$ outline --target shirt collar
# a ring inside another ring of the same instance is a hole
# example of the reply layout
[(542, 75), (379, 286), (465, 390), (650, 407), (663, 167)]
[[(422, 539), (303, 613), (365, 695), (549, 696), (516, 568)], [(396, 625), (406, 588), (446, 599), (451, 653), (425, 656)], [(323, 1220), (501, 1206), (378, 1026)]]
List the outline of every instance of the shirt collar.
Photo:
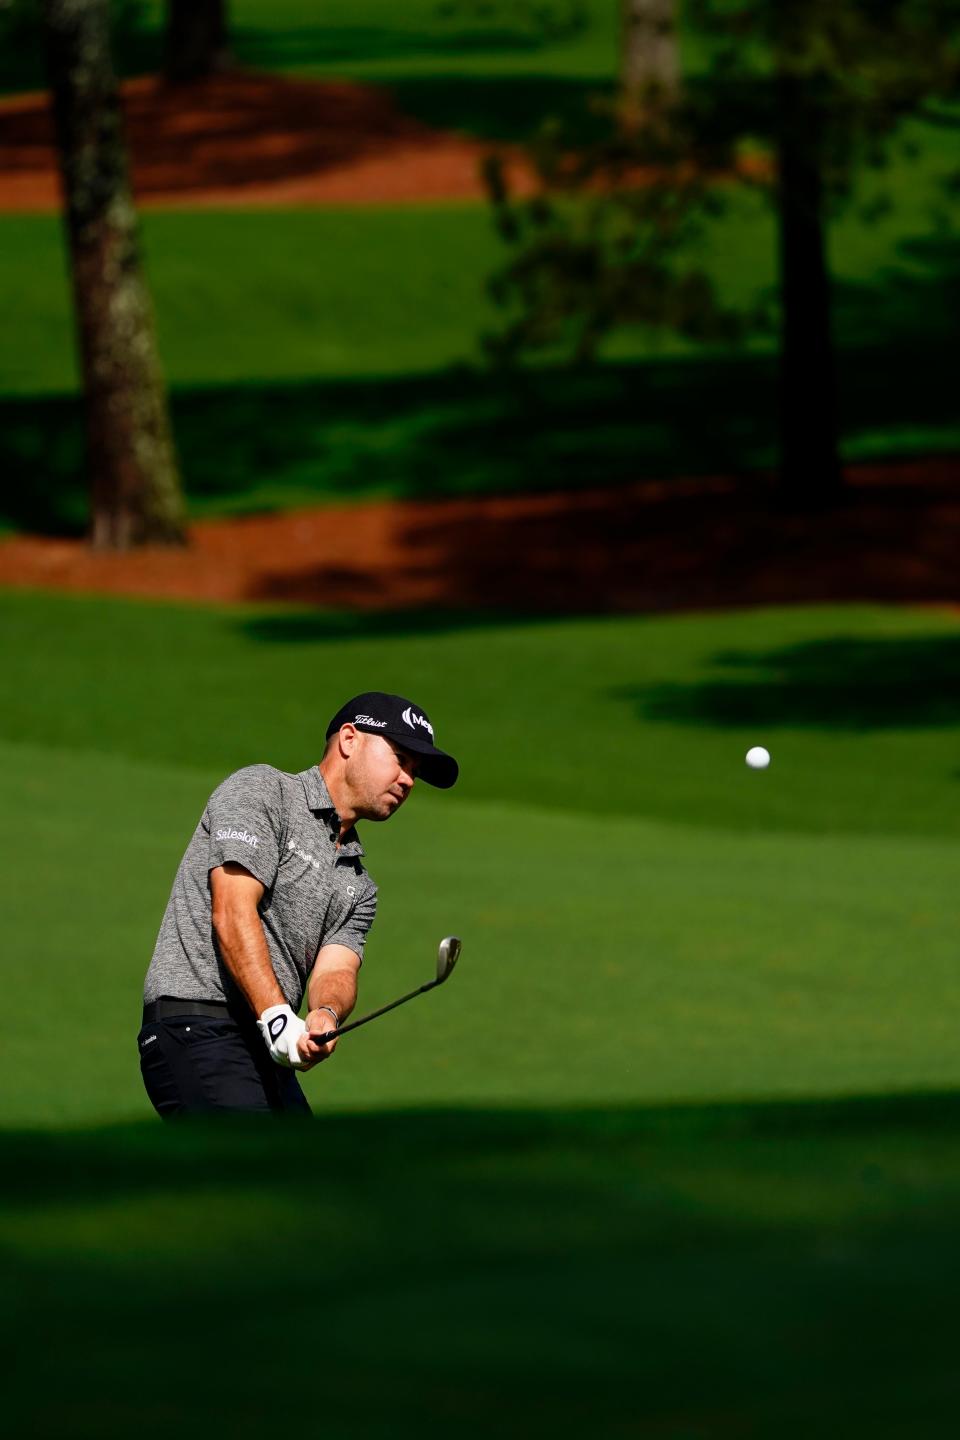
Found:
[[(331, 826), (339, 830), (341, 820), (319, 768), (315, 765), (299, 774), (304, 787), (307, 803), (310, 809), (331, 816)], [(353, 856), (363, 856), (365, 852), (356, 832), (356, 828), (352, 827), (341, 842), (339, 849), (340, 855)]]

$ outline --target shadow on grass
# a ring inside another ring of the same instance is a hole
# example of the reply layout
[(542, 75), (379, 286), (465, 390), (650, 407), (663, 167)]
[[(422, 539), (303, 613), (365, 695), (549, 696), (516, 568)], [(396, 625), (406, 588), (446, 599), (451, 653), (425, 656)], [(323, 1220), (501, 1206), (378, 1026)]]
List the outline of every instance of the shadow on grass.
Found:
[[(441, 497), (609, 487), (646, 477), (744, 473), (775, 464), (776, 361), (771, 355), (730, 353), (601, 364), (585, 371), (542, 369), (503, 374), (466, 367), (419, 376), (223, 386), (174, 391), (171, 404), (192, 513), (196, 518), (287, 509), (296, 505), (381, 498)], [(861, 458), (958, 448), (953, 324), (960, 292), (960, 269), (952, 246), (930, 237), (905, 243), (903, 256), (918, 269), (890, 271), (870, 283), (836, 285), (838, 332), (849, 341), (838, 353), (843, 442)], [(72, 396), (0, 399), (0, 526), (58, 534), (82, 533), (87, 513), (81, 405)]]
[[(887, 345), (892, 334), (916, 345), (921, 339), (935, 346), (955, 341), (957, 316), (960, 311), (960, 265), (954, 236), (927, 235), (905, 239), (898, 248), (899, 264), (860, 282), (846, 280), (834, 286), (834, 323), (850, 344), (866, 350)], [(937, 373), (931, 369), (926, 380), (936, 383)], [(894, 364), (898, 355), (892, 350), (886, 358)], [(909, 382), (905, 363), (902, 368), (903, 378)]]
[[(198, 517), (284, 509), (292, 505), (377, 498), (432, 497), (572, 488), (622, 482), (645, 474), (698, 473), (715, 466), (734, 470), (764, 457), (754, 412), (771, 396), (770, 364), (764, 360), (727, 360), (610, 366), (588, 373), (534, 372), (515, 378), (465, 370), (421, 377), (229, 387), (173, 392), (173, 418), (193, 515)], [(75, 398), (0, 401), (0, 519), (16, 528), (76, 534), (85, 519), (82, 410)]]
[[(611, 1158), (649, 1145), (664, 1152), (703, 1144), (738, 1147), (742, 1143), (808, 1144), (904, 1137), (956, 1138), (960, 1154), (960, 1095), (951, 1089), (835, 1098), (677, 1103), (630, 1107), (557, 1109), (445, 1108), (315, 1115), (313, 1120), (245, 1118), (161, 1123), (156, 1119), (89, 1130), (0, 1131), (0, 1148), (9, 1176), (0, 1205), (41, 1202), (58, 1207), (65, 1195), (95, 1200), (103, 1197), (105, 1181), (112, 1197), (187, 1193), (223, 1183), (259, 1185), (267, 1164), (293, 1146), (302, 1152), (303, 1179), (317, 1179), (329, 1173), (328, 1146), (337, 1151), (337, 1174), (342, 1184), (363, 1181), (397, 1165), (405, 1153), (411, 1168), (454, 1167), (473, 1160), (497, 1174), (501, 1165), (523, 1157), (555, 1155), (574, 1183), (582, 1173), (573, 1157), (592, 1160), (583, 1174), (608, 1171)], [(158, 1171), (154, 1162), (161, 1153), (167, 1159)]]
[(394, 26), (368, 24), (327, 26), (319, 24), (261, 30), (240, 25), (233, 30), (234, 52), (241, 63), (267, 69), (341, 68), (347, 73), (352, 66), (369, 63), (435, 58), (455, 64), (462, 57), (476, 55), (537, 57), (556, 43), (547, 29), (518, 15), (512, 24), (506, 11), (492, 23), (478, 25), (443, 17), (440, 3), (436, 4), (431, 24)]
[(600, 81), (534, 74), (481, 76), (455, 73), (435, 76), (378, 75), (376, 83), (389, 91), (399, 110), (436, 130), (462, 132), (479, 139), (497, 142), (519, 142), (535, 136), (547, 121), (563, 123), (563, 133), (585, 143), (605, 137), (610, 130), (599, 101), (610, 98)]
[(887, 729), (950, 727), (960, 723), (960, 640), (940, 634), (926, 637), (835, 637), (767, 650), (722, 652), (713, 658), (712, 665), (729, 676), (691, 685), (671, 684), (619, 688), (612, 697), (630, 702), (645, 719), (713, 726), (808, 727), (860, 731)]
[[(446, 13), (442, 3), (423, 7), (423, 23), (394, 26), (370, 24), (349, 25), (325, 23), (323, 11), (305, 3), (302, 25), (281, 24), (263, 30), (244, 24), (241, 16), (232, 17), (230, 36), (232, 50), (239, 64), (267, 69), (327, 68), (345, 73), (355, 66), (371, 62), (435, 59), (456, 65), (459, 58), (478, 55), (523, 57), (533, 63), (559, 39), (571, 39), (584, 28), (572, 21), (558, 30), (532, 7), (511, 16), (508, 8), (478, 24), (465, 14)], [(21, 0), (0, 16), (0, 91), (42, 88), (46, 81), (41, 23), (35, 7)], [(143, 0), (111, 0), (112, 43), (115, 66), (122, 76), (159, 70), (163, 56), (163, 27), (144, 9)]]
[(236, 628), (251, 639), (272, 644), (306, 644), (338, 639), (385, 639), (463, 633), (481, 630), (496, 630), (516, 624), (543, 623), (544, 615), (533, 612), (486, 611), (433, 606), (421, 608), (367, 611), (324, 609), (288, 609), (240, 616), (235, 621)]
[[(775, 366), (770, 356), (725, 356), (604, 365), (586, 373), (543, 370), (505, 376), (467, 369), (417, 377), (234, 386), (173, 392), (173, 417), (192, 513), (197, 518), (278, 510), (300, 505), (382, 498), (442, 497), (605, 487), (648, 477), (744, 473), (774, 463)], [(82, 407), (73, 397), (0, 400), (0, 522), (17, 529), (64, 534), (81, 533), (86, 519)], [(879, 455), (902, 423), (912, 434), (956, 423), (951, 348), (898, 349), (896, 359), (876, 351), (845, 357), (845, 413), (848, 436), (870, 430)]]
[(143, 1125), (100, 1133), (5, 1136), (5, 1312), (20, 1360), (5, 1390), (5, 1411), (15, 1433), (148, 1436), (208, 1434), (210, 1426), (246, 1437), (322, 1415), (324, 1432), (335, 1436), (488, 1436), (494, 1400), (498, 1432), (512, 1437), (555, 1434), (772, 1437), (830, 1434), (839, 1416), (848, 1437), (950, 1434), (957, 1396), (951, 1275), (960, 1257), (955, 1217), (960, 1194), (960, 1103), (945, 1095), (858, 1101), (557, 1113), (446, 1112), (329, 1118), (313, 1127)]

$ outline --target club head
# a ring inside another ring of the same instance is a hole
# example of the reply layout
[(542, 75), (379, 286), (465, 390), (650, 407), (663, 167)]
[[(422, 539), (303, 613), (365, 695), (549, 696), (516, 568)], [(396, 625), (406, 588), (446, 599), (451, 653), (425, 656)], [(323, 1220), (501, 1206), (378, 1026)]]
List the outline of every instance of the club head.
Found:
[(437, 983), (443, 983), (452, 972), (460, 955), (461, 947), (461, 941), (456, 937), (451, 936), (443, 939), (440, 943), (438, 951), (437, 968)]

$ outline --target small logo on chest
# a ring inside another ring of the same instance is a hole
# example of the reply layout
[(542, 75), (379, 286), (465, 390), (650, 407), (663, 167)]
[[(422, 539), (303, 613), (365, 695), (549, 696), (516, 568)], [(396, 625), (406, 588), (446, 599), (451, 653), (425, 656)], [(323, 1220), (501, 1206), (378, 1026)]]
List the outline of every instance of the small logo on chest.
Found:
[(288, 842), (287, 848), (288, 852), (292, 852), (316, 870), (320, 870), (320, 861), (311, 854), (299, 847), (296, 841), (292, 840)]

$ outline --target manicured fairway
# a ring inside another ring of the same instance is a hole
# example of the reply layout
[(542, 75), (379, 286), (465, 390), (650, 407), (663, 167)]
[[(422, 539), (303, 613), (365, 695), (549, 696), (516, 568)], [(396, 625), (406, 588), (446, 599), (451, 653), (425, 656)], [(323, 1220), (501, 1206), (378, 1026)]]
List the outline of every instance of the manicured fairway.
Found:
[[(479, 336), (497, 317), (485, 294), (486, 280), (505, 257), (485, 205), (449, 203), (418, 206), (151, 213), (144, 218), (145, 243), (168, 379), (175, 385), (318, 378), (385, 377), (429, 372), (480, 357)], [(865, 220), (853, 212), (835, 228), (833, 247), (841, 343), (851, 346), (927, 338), (932, 344), (949, 334), (949, 316), (930, 302), (932, 293), (956, 285), (956, 268), (947, 246), (930, 235), (925, 225), (941, 179), (957, 158), (926, 131), (916, 137), (925, 147), (923, 160), (897, 168), (890, 184), (903, 204), (882, 220)], [(55, 216), (2, 216), (0, 222), (8, 317), (0, 342), (0, 395), (57, 393), (75, 387), (69, 304), (60, 222)], [(775, 283), (775, 239), (772, 219), (761, 197), (748, 193), (727, 197), (724, 211), (703, 235), (703, 261), (727, 304), (753, 306)], [(705, 353), (670, 335), (620, 335), (609, 348), (613, 357), (638, 359)], [(771, 341), (760, 336), (754, 347), (767, 352)]]
[[(231, 44), (238, 63), (256, 68), (408, 86), (427, 114), (488, 133), (517, 133), (534, 120), (544, 102), (582, 93), (583, 87), (608, 87), (617, 73), (617, 10), (605, 0), (561, 0), (553, 6), (458, 3), (444, 5), (441, 0), (409, 0), (400, 7), (391, 0), (365, 0), (361, 7), (347, 0), (328, 0), (322, 7), (311, 0), (232, 0), (229, 8)], [(146, 0), (139, 5), (115, 6), (114, 52), (121, 72), (130, 74), (156, 71), (162, 63), (164, 0)], [(0, 56), (0, 86), (15, 90), (43, 83), (42, 49), (36, 44), (21, 47), (17, 65)], [(579, 23), (558, 29), (542, 23), (542, 15), (576, 16)]]
[[(228, 1434), (244, 1437), (314, 1428), (339, 1440), (490, 1435), (516, 1437), (653, 1435), (671, 1440), (801, 1440), (840, 1433), (858, 1440), (937, 1440), (951, 1432), (957, 1394), (953, 1315), (960, 1171), (956, 1099), (920, 1103), (598, 1111), (565, 1118), (554, 1113), (424, 1112), (334, 1119), (315, 1129), (162, 1130), (159, 1123), (86, 1135), (5, 1138), (2, 1259), (8, 1348), (19, 1360), (5, 1388), (5, 1418), (13, 1433), (92, 1440)], [(423, 1028), (408, 1043), (430, 1043)]]
[[(309, 1424), (340, 1440), (457, 1436), (563, 1434), (776, 1440), (835, 1434), (866, 1440), (942, 1440), (958, 1400), (951, 1315), (960, 1181), (956, 948), (958, 652), (955, 616), (874, 608), (795, 610), (663, 619), (437, 622), (71, 600), (0, 594), (0, 864), (6, 881), (0, 1142), (6, 1353), (19, 1356), (5, 1389), (5, 1415), (15, 1433), (94, 1440), (260, 1434)], [(163, 1129), (140, 1095), (134, 1040), (141, 976), (178, 855), (210, 787), (226, 769), (259, 758), (297, 769), (316, 757), (323, 720), (344, 692), (382, 683), (418, 695), (464, 763), (463, 785), (449, 795), (416, 792), (406, 813), (364, 837), (384, 898), (363, 974), (363, 1003), (373, 1005), (427, 977), (437, 937), (459, 930), (465, 955), (449, 986), (343, 1042), (334, 1062), (305, 1081), (320, 1117), (316, 1126)], [(748, 773), (741, 755), (757, 739), (774, 752), (769, 773)]]
[[(960, 646), (953, 617), (875, 609), (764, 612), (682, 619), (479, 623), (445, 631), (423, 623), (37, 598), (6, 593), (0, 611), (5, 662), (0, 777), (10, 956), (4, 1051), (12, 1075), (0, 1098), (0, 1120), (20, 1125), (90, 1122), (144, 1114), (131, 1046), (141, 978), (176, 863), (210, 788), (229, 769), (264, 758), (294, 770), (316, 759), (326, 715), (345, 694), (380, 684), (421, 697), (464, 762), (463, 784), (449, 797), (422, 790), (396, 825), (367, 831), (366, 845), (384, 897), (364, 976), (364, 1002), (379, 1003), (428, 976), (439, 935), (462, 932), (466, 954), (453, 984), (410, 1011), (345, 1042), (336, 1064), (310, 1082), (322, 1108), (456, 1104), (559, 1105), (896, 1092), (952, 1085), (960, 1076), (954, 1021), (960, 999), (954, 904), (958, 856), (956, 676)], [(41, 1069), (26, 1088), (12, 1080), (29, 1063), (35, 1038), (17, 1019), (35, 994), (37, 971), (56, 980), (56, 1001), (70, 1021), (70, 1085), (57, 1068)], [(754, 740), (769, 744), (775, 761), (767, 774), (748, 772), (741, 757)]]

